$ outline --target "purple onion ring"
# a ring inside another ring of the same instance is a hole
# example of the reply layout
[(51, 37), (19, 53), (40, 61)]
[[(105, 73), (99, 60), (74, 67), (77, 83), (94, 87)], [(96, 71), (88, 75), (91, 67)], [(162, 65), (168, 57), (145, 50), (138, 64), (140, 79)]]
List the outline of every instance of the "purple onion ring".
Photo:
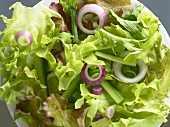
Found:
[(94, 87), (91, 92), (92, 94), (99, 95), (103, 93), (103, 88), (101, 87)]
[(104, 79), (106, 74), (104, 66), (99, 65), (97, 66), (99, 69), (100, 73), (98, 77), (97, 78), (93, 78), (89, 76), (88, 71), (89, 67), (93, 65), (85, 64), (83, 68), (82, 67), (81, 75), (82, 79), (86, 84), (93, 85), (99, 85)]
[[(80, 29), (85, 33), (90, 34), (94, 34), (95, 30), (101, 28), (106, 25), (107, 25), (108, 20), (107, 15), (104, 9), (100, 6), (96, 4), (87, 4), (83, 6), (78, 13), (77, 18), (77, 24)], [(93, 30), (89, 30), (84, 27), (82, 23), (83, 16), (88, 13), (93, 13), (97, 15), (99, 19), (99, 24), (97, 28)]]
[[(25, 30), (21, 30), (17, 32), (15, 36), (15, 39), (18, 44), (22, 46), (27, 46), (31, 44), (33, 40), (32, 35), (29, 31)], [(24, 40), (24, 41), (23, 42), (23, 40)]]

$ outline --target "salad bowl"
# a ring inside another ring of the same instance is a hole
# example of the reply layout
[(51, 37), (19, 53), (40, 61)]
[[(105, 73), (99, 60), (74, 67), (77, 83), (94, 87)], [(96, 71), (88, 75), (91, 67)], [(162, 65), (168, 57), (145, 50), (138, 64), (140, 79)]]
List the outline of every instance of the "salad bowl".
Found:
[[(170, 39), (168, 33), (167, 33), (165, 28), (164, 27), (161, 23), (162, 22), (159, 22), (160, 26), (159, 29), (160, 33), (162, 36), (162, 43), (163, 43), (168, 47), (170, 48)], [(50, 7), (48, 6), (52, 3), (50, 2), (58, 2), (58, 0), (42, 0), (42, 1), (34, 6), (34, 8), (38, 8), (40, 3), (42, 5), (43, 5), (47, 7)], [(14, 113), (16, 108), (16, 105), (10, 104), (8, 105), (7, 106), (12, 117), (14, 117)], [(29, 127), (20, 119), (19, 119), (15, 121), (18, 127)], [(131, 0), (131, 3), (134, 9), (140, 5), (140, 2), (136, 0)], [(170, 98), (166, 98), (165, 100), (164, 98), (165, 103), (170, 106)], [(144, 7), (144, 9), (149, 10), (147, 7)], [(168, 95), (169, 97), (170, 95), (170, 91)]]

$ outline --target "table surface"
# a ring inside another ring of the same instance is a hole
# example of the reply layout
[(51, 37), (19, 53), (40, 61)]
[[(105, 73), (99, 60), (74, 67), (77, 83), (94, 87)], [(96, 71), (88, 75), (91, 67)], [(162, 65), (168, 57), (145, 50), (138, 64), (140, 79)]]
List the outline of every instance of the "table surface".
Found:
[[(170, 6), (170, 0), (138, 0), (141, 2), (151, 10), (159, 19), (166, 29), (169, 35), (170, 35), (170, 18), (169, 14), (170, 10), (169, 4)], [(12, 11), (9, 11), (9, 6), (18, 1), (21, 2), (22, 2), (23, 5), (28, 6), (32, 6), (39, 2), (41, 0), (0, 0), (0, 14), (6, 15), (7, 17), (11, 17)], [(0, 127), (18, 127), (15, 124), (15, 123), (10, 115), (8, 110), (7, 109), (6, 105), (3, 100), (0, 99)], [(1, 19), (0, 22), (0, 30), (1, 32), (4, 28), (5, 27)], [(170, 126), (170, 122), (166, 122), (168, 123), (162, 125), (161, 127), (168, 127)]]

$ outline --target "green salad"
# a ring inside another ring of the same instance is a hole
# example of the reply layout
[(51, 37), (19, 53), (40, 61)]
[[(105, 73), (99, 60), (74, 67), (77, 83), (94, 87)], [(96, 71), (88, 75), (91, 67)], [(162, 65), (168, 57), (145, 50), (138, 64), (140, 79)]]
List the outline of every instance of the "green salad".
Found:
[(19, 2), (15, 3), (9, 8), (13, 10), (13, 16), (9, 19), (2, 14), (1, 17), (7, 27), (0, 33), (2, 37), (0, 45), (0, 61), (2, 64), (0, 70), (2, 77), (2, 85), (0, 88), (0, 97), (4, 99), (7, 104), (16, 104), (14, 116), (14, 120), (21, 119), (30, 127), (158, 127), (162, 122), (167, 122), (167, 118), (170, 108), (163, 100), (167, 98), (170, 85), (170, 52), (169, 48), (162, 44), (162, 37), (159, 31), (159, 19), (149, 11), (143, 10), (144, 6), (140, 4), (134, 11), (129, 0), (84, 0), (80, 2), (77, 0), (60, 0), (59, 3), (52, 2), (49, 7), (38, 5), (38, 7), (25, 7)]

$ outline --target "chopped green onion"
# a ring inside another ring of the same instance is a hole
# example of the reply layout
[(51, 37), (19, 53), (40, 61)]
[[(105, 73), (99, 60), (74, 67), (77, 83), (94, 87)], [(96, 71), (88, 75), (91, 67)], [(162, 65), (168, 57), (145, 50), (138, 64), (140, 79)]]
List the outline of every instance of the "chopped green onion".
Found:
[(72, 33), (74, 36), (73, 41), (74, 43), (78, 43), (79, 39), (78, 38), (78, 34), (76, 22), (76, 9), (73, 7), (71, 7), (70, 10), (71, 19)]
[(113, 99), (115, 102), (119, 104), (120, 103), (124, 100), (124, 98), (122, 94), (112, 86), (111, 86), (110, 82), (109, 82), (105, 80), (102, 82), (101, 81), (101, 85), (108, 93)]
[(47, 83), (46, 68), (47, 67), (46, 64), (46, 60), (37, 56), (38, 55), (35, 55), (34, 60), (34, 67), (37, 73), (37, 76), (40, 81), (43, 85), (47, 87), (47, 91), (46, 89), (43, 94), (43, 95), (45, 99), (48, 95), (48, 91), (47, 93), (48, 90)]
[(58, 89), (59, 81), (57, 77), (54, 72), (52, 72), (48, 74), (47, 77), (48, 90), (50, 94), (57, 92), (58, 92)]
[(79, 73), (78, 76), (75, 78), (73, 80), (67, 89), (62, 93), (62, 97), (67, 98), (69, 98), (72, 94), (77, 88), (80, 84), (81, 82), (81, 77)]
[[(115, 56), (111, 54), (105, 53), (100, 51), (96, 51), (95, 54), (97, 56), (108, 60), (118, 62), (116, 63), (126, 64), (123, 59), (122, 57)], [(132, 66), (134, 66), (133, 64)]]

